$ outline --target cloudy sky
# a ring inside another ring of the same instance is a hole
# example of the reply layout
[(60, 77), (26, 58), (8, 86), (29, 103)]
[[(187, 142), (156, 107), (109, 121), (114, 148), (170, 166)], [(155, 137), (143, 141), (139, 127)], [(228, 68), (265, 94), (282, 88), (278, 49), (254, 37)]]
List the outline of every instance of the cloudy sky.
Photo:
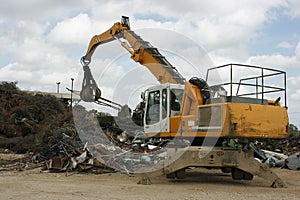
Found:
[[(0, 81), (18, 81), (18, 85), (21, 89), (28, 90), (56, 92), (56, 82), (61, 82), (61, 92), (67, 92), (66, 87), (70, 87), (71, 82), (70, 78), (75, 78), (76, 86), (80, 84), (81, 66), (79, 60), (85, 53), (89, 40), (93, 35), (101, 33), (111, 27), (113, 23), (119, 21), (121, 16), (125, 15), (130, 17), (132, 29), (136, 30), (148, 28), (157, 29), (162, 29), (175, 32), (191, 39), (204, 49), (215, 65), (221, 65), (229, 63), (237, 63), (258, 65), (276, 68), (287, 72), (288, 92), (288, 102), (290, 121), (300, 127), (300, 87), (300, 0), (274, 0), (270, 1), (252, 0), (207, 0), (199, 1), (195, 0), (177, 1), (167, 0), (163, 1), (141, 0), (107, 1), (97, 0), (67, 0), (63, 1), (53, 0), (29, 0), (25, 1), (9, 0), (0, 0)], [(98, 53), (93, 61), (95, 65), (112, 67), (105, 72), (110, 74), (109, 78), (100, 79), (106, 83), (105, 87), (108, 93), (112, 93), (109, 83), (119, 74), (126, 74), (128, 69), (112, 62), (116, 57), (108, 56), (114, 54), (124, 63), (128, 62), (122, 57), (126, 52), (119, 49), (119, 43), (115, 43), (105, 49), (103, 55)], [(149, 34), (147, 40), (155, 40), (155, 34)], [(164, 42), (168, 43), (165, 37)]]

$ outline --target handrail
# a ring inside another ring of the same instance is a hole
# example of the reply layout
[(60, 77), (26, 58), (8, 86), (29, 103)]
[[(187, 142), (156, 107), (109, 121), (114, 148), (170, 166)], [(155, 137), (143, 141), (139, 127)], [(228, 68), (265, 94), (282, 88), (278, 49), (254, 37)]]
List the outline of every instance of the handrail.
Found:
[[(225, 64), (227, 65), (223, 65), (211, 68), (207, 70), (206, 79), (206, 81), (208, 81), (209, 73), (210, 71), (229, 67), (229, 82), (225, 82), (220, 84), (214, 85), (212, 86), (224, 86), (229, 85), (229, 92), (230, 96), (233, 96), (233, 85), (237, 85), (237, 89), (235, 95), (240, 97), (243, 96), (247, 96), (256, 95), (256, 98), (258, 98), (260, 94), (263, 104), (264, 96), (264, 95), (270, 93), (283, 92), (284, 94), (284, 98), (285, 108), (287, 105), (286, 82), (286, 72), (279, 70), (265, 67), (249, 65), (241, 64)], [(238, 82), (234, 82), (233, 79), (234, 70), (236, 67), (240, 67), (258, 69), (260, 70), (260, 75), (256, 76), (245, 77), (241, 77)], [(270, 77), (274, 77), (277, 76), (283, 76), (283, 86), (279, 86), (269, 85), (266, 84), (266, 78)], [(242, 86), (256, 87), (255, 88), (255, 92), (251, 92), (247, 93), (239, 94), (240, 88)], [(256, 81), (254, 82), (256, 83), (245, 83), (246, 81), (250, 81), (252, 80)], [(259, 81), (261, 82), (259, 85)]]

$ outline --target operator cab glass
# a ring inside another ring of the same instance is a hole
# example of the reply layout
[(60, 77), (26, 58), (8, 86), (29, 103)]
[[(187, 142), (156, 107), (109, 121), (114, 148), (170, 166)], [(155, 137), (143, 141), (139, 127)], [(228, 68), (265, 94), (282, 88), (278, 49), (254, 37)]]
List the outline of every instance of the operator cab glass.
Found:
[(148, 102), (146, 114), (146, 124), (149, 125), (159, 122), (160, 118), (160, 91), (158, 90), (153, 91), (149, 92), (148, 97)]
[(170, 131), (170, 118), (179, 115), (181, 106), (182, 97), (183, 95), (184, 85), (166, 83), (149, 88), (146, 93), (147, 94), (145, 99), (146, 103), (145, 113), (144, 118), (144, 122), (145, 126), (144, 127), (145, 133), (159, 133), (163, 132), (166, 133)]
[(170, 116), (175, 116), (179, 115), (180, 108), (182, 100), (183, 92), (183, 90), (181, 89), (171, 89), (170, 92)]

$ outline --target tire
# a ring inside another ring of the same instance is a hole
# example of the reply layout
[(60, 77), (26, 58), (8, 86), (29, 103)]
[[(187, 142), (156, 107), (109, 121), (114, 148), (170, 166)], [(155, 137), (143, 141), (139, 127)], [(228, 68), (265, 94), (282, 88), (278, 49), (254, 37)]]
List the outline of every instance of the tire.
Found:
[(176, 177), (176, 176), (175, 172), (173, 172), (169, 174), (166, 174), (166, 177), (169, 179), (175, 179)]
[(185, 175), (185, 169), (180, 169), (182, 170), (179, 170), (175, 172), (176, 174), (176, 178), (180, 179), (184, 179)]
[(242, 170), (236, 168), (232, 168), (232, 178), (235, 180), (251, 180), (253, 179), (253, 175), (249, 173)]
[(253, 175), (249, 173), (245, 172), (244, 173), (244, 180), (253, 180)]
[(232, 178), (235, 180), (240, 180), (244, 179), (244, 171), (241, 170), (236, 168), (232, 168)]
[(221, 168), (221, 171), (224, 173), (228, 173), (232, 172), (232, 169), (227, 167), (223, 168)]

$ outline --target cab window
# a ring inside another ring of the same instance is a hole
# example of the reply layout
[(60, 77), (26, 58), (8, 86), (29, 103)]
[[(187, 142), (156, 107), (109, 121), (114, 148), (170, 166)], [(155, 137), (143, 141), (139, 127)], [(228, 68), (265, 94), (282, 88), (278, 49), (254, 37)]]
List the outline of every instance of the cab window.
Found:
[(154, 91), (149, 92), (148, 97), (148, 101), (146, 115), (146, 124), (149, 125), (159, 122), (160, 118), (160, 91), (158, 90)]
[(162, 119), (165, 119), (167, 116), (167, 112), (168, 108), (167, 110), (168, 102), (167, 89), (163, 89), (162, 92)]
[(170, 109), (171, 107), (170, 112), (171, 112), (170, 114), (171, 116), (175, 116), (179, 115), (180, 107), (181, 107), (181, 103), (183, 94), (183, 90), (179, 89), (171, 89), (170, 94)]

